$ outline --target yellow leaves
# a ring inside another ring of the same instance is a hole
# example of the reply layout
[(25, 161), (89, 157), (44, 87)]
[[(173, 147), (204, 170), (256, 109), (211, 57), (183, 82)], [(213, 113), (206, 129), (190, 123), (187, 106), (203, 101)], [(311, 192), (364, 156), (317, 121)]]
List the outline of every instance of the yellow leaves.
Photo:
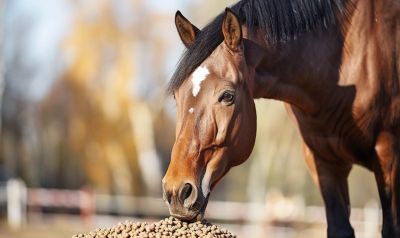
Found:
[[(131, 119), (129, 113), (129, 108), (134, 99), (131, 94), (129, 87), (131, 82), (134, 78), (133, 43), (129, 29), (121, 29), (114, 22), (110, 2), (104, 1), (100, 8), (94, 13), (92, 8), (83, 8), (78, 12), (72, 28), (63, 45), (62, 53), (68, 56), (68, 68), (60, 85), (67, 91), (69, 106), (65, 110), (68, 127), (67, 139), (74, 153), (78, 155), (89, 182), (98, 190), (105, 192), (113, 192), (131, 194), (138, 190), (141, 181), (137, 163), (137, 153), (131, 125)], [(59, 96), (56, 92), (49, 98), (50, 102)]]
[(131, 33), (119, 28), (115, 24), (111, 15), (111, 9), (108, 3), (104, 3), (104, 6), (99, 10), (100, 17), (92, 19), (84, 16), (91, 15), (86, 12), (78, 13), (71, 32), (64, 42), (64, 52), (71, 57), (71, 64), (68, 73), (68, 79), (73, 81), (78, 84), (84, 84), (87, 88), (91, 84), (98, 84), (99, 79), (106, 78), (110, 75), (117, 76), (112, 79), (117, 81), (121, 80), (126, 81), (132, 78), (131, 66), (133, 63), (127, 54), (133, 52), (129, 49), (133, 42), (130, 38)]

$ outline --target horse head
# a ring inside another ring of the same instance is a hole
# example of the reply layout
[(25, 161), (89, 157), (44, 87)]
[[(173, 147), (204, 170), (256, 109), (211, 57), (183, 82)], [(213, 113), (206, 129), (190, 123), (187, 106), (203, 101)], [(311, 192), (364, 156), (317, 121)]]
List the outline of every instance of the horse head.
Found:
[[(202, 218), (207, 204), (210, 192), (220, 180), (232, 167), (240, 164), (247, 160), (254, 146), (256, 131), (256, 113), (251, 84), (254, 73), (253, 61), (246, 57), (245, 47), (246, 43), (242, 36), (242, 29), (239, 19), (231, 10), (227, 9), (220, 29), (223, 34), (223, 40), (215, 49), (173, 92), (175, 98), (177, 118), (176, 127), (176, 136), (169, 166), (163, 181), (163, 187), (164, 197), (169, 207), (171, 215), (184, 220), (198, 220)], [(186, 47), (191, 47), (196, 38), (202, 32), (178, 12), (175, 17), (175, 23), (180, 37)]]

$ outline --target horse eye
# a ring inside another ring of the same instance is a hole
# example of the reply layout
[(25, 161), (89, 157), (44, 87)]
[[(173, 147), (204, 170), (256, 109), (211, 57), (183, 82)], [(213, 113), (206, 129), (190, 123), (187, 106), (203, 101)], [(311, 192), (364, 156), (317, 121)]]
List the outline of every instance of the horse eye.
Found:
[(229, 91), (225, 91), (219, 98), (218, 101), (221, 102), (226, 103), (224, 104), (229, 104), (229, 105), (233, 103), (234, 99), (234, 93)]

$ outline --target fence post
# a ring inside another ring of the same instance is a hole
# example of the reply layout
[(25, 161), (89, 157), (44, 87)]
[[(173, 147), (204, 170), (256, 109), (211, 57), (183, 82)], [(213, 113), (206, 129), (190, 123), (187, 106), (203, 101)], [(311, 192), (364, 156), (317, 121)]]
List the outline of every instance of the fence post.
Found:
[(79, 191), (79, 205), (81, 217), (86, 224), (87, 225), (91, 225), (93, 220), (93, 218), (95, 211), (95, 200), (93, 191), (91, 188), (85, 187)]
[(372, 238), (377, 236), (375, 235), (379, 235), (379, 226), (380, 222), (379, 215), (380, 215), (379, 204), (374, 200), (370, 200), (366, 205), (363, 210), (364, 212), (364, 230), (365, 238)]
[(8, 223), (11, 228), (19, 228), (26, 222), (27, 196), (27, 189), (23, 181), (19, 179), (11, 179), (7, 181), (7, 213)]

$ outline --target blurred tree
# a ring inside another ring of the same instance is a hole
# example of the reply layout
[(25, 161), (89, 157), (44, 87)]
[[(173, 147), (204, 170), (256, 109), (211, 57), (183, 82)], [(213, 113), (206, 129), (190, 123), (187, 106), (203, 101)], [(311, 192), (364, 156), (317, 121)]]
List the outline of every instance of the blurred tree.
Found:
[[(20, 175), (31, 186), (78, 188), (85, 184), (92, 185), (98, 192), (141, 195), (161, 195), (160, 180), (168, 164), (175, 131), (172, 100), (165, 97), (164, 90), (167, 79), (172, 73), (183, 47), (176, 32), (173, 20), (176, 5), (180, 6), (184, 15), (200, 28), (234, 1), (213, 1), (167, 2), (136, 0), (107, 0), (85, 1), (63, 0), (43, 0), (39, 3), (29, 0), (0, 1), (0, 103), (1, 113), (0, 129), (1, 135), (0, 180)], [(298, 134), (294, 128), (294, 123), (289, 120), (281, 103), (259, 100), (257, 104), (258, 118), (257, 141), (251, 158), (244, 164), (232, 170), (217, 187), (212, 195), (212, 199), (264, 202), (270, 190), (279, 189), (285, 195), (302, 194), (309, 204), (322, 203), (317, 188), (312, 184), (304, 163)], [(373, 178), (369, 177), (370, 183), (355, 188), (352, 198), (361, 206), (375, 189)], [(365, 173), (356, 171), (353, 182), (359, 180)], [(357, 185), (350, 180), (350, 186)]]

